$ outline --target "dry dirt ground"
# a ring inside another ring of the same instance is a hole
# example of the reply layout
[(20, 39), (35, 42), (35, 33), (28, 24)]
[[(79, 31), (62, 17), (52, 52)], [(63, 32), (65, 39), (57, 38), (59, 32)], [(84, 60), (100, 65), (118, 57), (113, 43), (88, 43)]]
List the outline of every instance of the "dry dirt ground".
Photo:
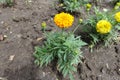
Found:
[[(33, 0), (30, 3), (26, 2), (28, 0), (17, 0), (15, 6), (10, 8), (8, 7), (2, 8), (4, 7), (0, 6), (0, 34), (1, 36), (5, 36), (4, 40), (0, 40), (0, 80), (59, 80), (70, 80), (67, 78), (63, 78), (62, 75), (55, 70), (53, 65), (50, 65), (46, 67), (40, 68), (34, 64), (34, 59), (33, 54), (34, 50), (34, 46), (39, 45), (43, 42), (37, 40), (44, 36), (41, 30), (40, 25), (42, 21), (46, 21), (48, 25), (48, 31), (52, 31), (56, 29), (54, 26), (53, 20), (52, 19), (55, 13), (57, 13), (53, 3), (56, 0)], [(90, 53), (88, 49), (86, 48), (83, 49), (83, 54), (84, 56), (83, 63), (78, 65), (78, 72), (74, 74), (75, 78), (75, 80), (120, 80), (120, 45), (119, 43), (117, 44), (110, 47), (112, 48), (101, 48), (97, 50), (96, 49), (94, 53)]]

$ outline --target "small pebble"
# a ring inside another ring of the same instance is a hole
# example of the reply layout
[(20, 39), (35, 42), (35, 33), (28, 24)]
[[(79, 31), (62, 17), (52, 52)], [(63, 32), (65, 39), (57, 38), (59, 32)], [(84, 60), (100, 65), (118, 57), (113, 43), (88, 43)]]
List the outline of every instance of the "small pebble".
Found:
[(43, 72), (43, 76), (44, 78), (46, 74), (44, 73), (46, 72)]
[(0, 77), (0, 80), (9, 80), (6, 78)]
[(10, 33), (11, 34), (12, 34), (11, 30)]
[(1, 21), (1, 24), (4, 24), (4, 21)]
[(20, 34), (18, 34), (17, 37), (20, 38), (23, 36)]
[(3, 35), (0, 35), (0, 41), (3, 41), (4, 39)]
[(36, 39), (38, 40), (36, 41), (40, 41), (44, 38), (42, 37)]
[(9, 37), (7, 35), (3, 35), (4, 39), (5, 38)]
[(9, 58), (10, 61), (14, 61), (13, 60), (15, 56), (16, 55), (11, 55)]

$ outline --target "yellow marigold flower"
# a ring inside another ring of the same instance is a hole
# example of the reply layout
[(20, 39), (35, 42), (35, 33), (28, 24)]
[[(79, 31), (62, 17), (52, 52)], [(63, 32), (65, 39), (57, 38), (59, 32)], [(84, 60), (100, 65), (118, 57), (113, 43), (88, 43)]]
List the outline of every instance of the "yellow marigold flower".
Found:
[(97, 32), (101, 34), (105, 34), (110, 32), (112, 26), (111, 23), (106, 20), (101, 20), (97, 23), (96, 28)]
[(68, 27), (72, 26), (74, 19), (75, 18), (71, 15), (67, 13), (61, 12), (63, 13), (56, 14), (54, 18), (54, 21), (57, 26), (61, 28), (70, 28)]
[(114, 17), (118, 23), (119, 21), (120, 23), (120, 12), (117, 12)]

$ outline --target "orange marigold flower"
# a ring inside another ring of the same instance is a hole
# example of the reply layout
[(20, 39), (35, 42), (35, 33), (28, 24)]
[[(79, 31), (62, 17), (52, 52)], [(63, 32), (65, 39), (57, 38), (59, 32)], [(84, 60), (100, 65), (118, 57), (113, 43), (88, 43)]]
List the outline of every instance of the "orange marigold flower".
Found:
[(70, 28), (68, 27), (72, 26), (74, 19), (74, 17), (68, 13), (61, 12), (63, 13), (56, 14), (54, 18), (54, 21), (57, 26), (61, 28)]

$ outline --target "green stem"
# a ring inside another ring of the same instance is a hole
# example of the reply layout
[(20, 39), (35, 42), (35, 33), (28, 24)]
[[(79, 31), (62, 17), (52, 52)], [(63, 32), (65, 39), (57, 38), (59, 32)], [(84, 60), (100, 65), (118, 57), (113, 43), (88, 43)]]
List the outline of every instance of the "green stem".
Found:
[(46, 33), (45, 28), (42, 28), (42, 32), (45, 33)]
[(79, 23), (73, 31), (73, 33), (77, 30), (80, 25)]
[(64, 28), (62, 28), (62, 36), (64, 33)]

